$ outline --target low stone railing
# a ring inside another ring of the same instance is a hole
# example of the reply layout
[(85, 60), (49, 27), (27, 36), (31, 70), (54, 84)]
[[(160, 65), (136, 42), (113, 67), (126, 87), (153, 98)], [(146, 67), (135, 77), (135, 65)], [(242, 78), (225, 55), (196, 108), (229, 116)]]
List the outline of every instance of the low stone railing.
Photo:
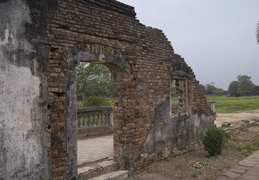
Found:
[(98, 106), (96, 107), (78, 107), (77, 110), (77, 120), (78, 128), (91, 127), (103, 126), (108, 125), (112, 125), (112, 107), (110, 106)]
[(110, 106), (99, 106), (95, 107), (78, 107), (77, 110), (77, 126), (78, 124), (77, 136), (78, 138), (82, 138), (90, 136), (95, 136), (111, 134), (113, 131), (113, 124), (112, 111), (112, 107)]

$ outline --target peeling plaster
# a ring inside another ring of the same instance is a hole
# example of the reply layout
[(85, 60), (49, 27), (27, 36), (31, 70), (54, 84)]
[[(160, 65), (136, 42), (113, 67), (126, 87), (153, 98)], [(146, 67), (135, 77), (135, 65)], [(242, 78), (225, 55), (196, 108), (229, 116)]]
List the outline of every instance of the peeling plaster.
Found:
[(7, 65), (4, 71), (0, 71), (0, 90), (1, 94), (0, 99), (0, 112), (1, 116), (0, 123), (0, 129), (3, 142), (1, 149), (5, 149), (6, 162), (4, 165), (6, 170), (10, 173), (15, 172), (22, 167), (28, 170), (30, 168), (32, 172), (35, 166), (39, 165), (39, 158), (38, 154), (41, 150), (41, 144), (37, 143), (37, 139), (29, 135), (34, 131), (33, 126), (33, 120), (31, 114), (33, 107), (34, 99), (39, 96), (39, 90), (40, 82), (39, 78), (32, 75), (30, 69), (25, 67), (17, 67), (13, 65)]

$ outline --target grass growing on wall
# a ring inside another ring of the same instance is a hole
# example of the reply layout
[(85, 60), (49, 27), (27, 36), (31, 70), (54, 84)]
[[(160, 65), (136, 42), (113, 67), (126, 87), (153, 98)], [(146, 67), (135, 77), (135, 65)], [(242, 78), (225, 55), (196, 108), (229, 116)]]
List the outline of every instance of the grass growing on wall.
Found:
[(216, 101), (216, 112), (219, 113), (238, 113), (240, 112), (252, 110), (259, 109), (259, 96), (249, 96), (237, 97), (219, 96), (208, 96), (207, 99)]

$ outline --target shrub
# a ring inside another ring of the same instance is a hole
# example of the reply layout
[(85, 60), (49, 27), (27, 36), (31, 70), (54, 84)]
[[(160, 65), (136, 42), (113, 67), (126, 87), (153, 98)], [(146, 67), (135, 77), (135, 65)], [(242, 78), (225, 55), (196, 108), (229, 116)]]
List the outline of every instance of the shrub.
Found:
[(208, 128), (205, 133), (202, 139), (203, 145), (204, 145), (204, 149), (208, 152), (210, 156), (220, 155), (222, 151), (222, 148), (225, 142), (227, 135), (224, 130), (220, 129), (215, 126)]

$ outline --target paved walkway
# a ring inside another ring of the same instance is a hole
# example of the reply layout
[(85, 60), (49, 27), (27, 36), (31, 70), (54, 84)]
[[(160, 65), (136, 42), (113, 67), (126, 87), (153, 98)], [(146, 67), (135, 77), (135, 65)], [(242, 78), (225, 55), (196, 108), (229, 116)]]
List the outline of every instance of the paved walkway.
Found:
[(113, 135), (108, 135), (110, 136), (105, 136), (93, 138), (83, 139), (78, 140), (78, 165), (83, 165), (81, 164), (89, 163), (103, 159), (110, 157), (113, 157)]
[(231, 179), (240, 180), (259, 180), (259, 151), (256, 151), (255, 153), (243, 160), (244, 161), (239, 162), (238, 166), (235, 167), (226, 172), (221, 176), (216, 179), (219, 180), (233, 180)]

